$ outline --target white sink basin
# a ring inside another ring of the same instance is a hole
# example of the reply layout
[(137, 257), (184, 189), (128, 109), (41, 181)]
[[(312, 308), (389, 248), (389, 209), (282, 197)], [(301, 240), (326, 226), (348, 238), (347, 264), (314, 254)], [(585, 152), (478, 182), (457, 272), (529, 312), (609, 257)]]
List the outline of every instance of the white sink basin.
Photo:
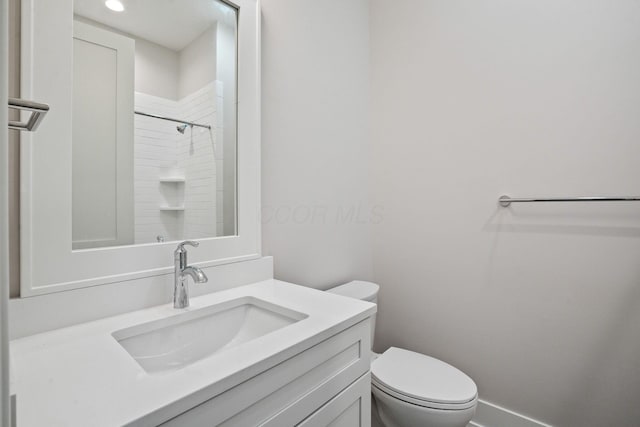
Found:
[(178, 369), (214, 354), (257, 338), (297, 322), (307, 317), (307, 315), (252, 297), (244, 297), (192, 311), (182, 314), (116, 331), (112, 335), (147, 373), (155, 373)]

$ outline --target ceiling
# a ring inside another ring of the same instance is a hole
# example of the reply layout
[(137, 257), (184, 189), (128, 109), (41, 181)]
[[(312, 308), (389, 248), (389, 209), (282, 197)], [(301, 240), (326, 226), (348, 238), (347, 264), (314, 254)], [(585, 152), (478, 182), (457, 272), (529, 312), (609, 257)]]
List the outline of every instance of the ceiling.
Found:
[(103, 0), (74, 0), (74, 10), (75, 14), (98, 22), (121, 31), (147, 40), (176, 51), (180, 51), (206, 30), (215, 22), (219, 21), (231, 24), (235, 22), (235, 14), (233, 8), (217, 0), (120, 0), (126, 9), (122, 12), (115, 12), (107, 8)]

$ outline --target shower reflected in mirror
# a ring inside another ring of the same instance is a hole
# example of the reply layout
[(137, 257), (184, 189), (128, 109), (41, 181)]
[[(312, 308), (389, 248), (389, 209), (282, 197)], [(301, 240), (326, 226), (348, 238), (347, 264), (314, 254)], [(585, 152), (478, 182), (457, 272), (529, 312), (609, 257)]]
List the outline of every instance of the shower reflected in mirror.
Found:
[(123, 1), (124, 8), (116, 12), (105, 5), (104, 0), (74, 0), (73, 42), (72, 225), (72, 248), (76, 250), (113, 246), (144, 244), (173, 241), (236, 235), (236, 177), (237, 9), (220, 0), (149, 0)]

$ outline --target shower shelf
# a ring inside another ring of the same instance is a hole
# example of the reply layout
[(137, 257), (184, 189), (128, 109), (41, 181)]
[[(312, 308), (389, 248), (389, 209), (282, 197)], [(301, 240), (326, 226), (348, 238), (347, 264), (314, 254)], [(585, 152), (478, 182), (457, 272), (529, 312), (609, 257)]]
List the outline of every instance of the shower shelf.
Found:
[(159, 178), (159, 181), (162, 183), (183, 183), (185, 182), (185, 178), (183, 177), (176, 176), (174, 177), (163, 177)]
[(183, 211), (185, 210), (184, 206), (160, 206), (160, 211)]

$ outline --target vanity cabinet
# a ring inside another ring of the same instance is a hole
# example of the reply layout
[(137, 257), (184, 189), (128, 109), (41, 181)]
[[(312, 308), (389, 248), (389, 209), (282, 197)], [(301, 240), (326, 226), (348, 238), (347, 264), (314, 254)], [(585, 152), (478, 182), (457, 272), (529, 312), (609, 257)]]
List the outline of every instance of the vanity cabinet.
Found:
[(369, 371), (367, 374), (361, 377), (357, 381), (328, 402), (298, 425), (301, 427), (325, 427), (323, 426), (338, 427), (370, 426), (371, 422), (371, 375)]
[[(256, 426), (273, 427), (296, 426), (317, 427), (321, 426), (362, 427), (370, 425), (370, 318), (369, 318), (305, 350), (236, 386), (161, 424), (165, 427), (234, 426), (241, 427)], [(143, 419), (130, 425), (152, 425)]]

